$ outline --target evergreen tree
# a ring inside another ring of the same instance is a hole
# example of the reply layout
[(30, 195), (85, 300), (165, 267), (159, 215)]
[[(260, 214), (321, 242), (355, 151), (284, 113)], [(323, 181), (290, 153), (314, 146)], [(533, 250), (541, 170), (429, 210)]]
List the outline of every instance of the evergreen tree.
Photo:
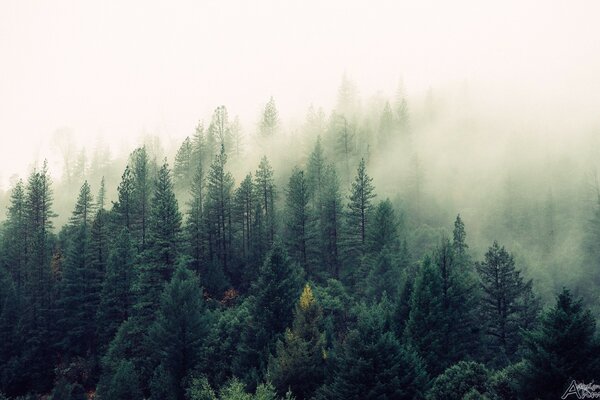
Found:
[(276, 342), (293, 321), (294, 299), (298, 298), (302, 289), (301, 278), (301, 272), (297, 265), (290, 260), (282, 244), (276, 241), (266, 257), (259, 271), (259, 275), (250, 292), (251, 296), (250, 302), (251, 315), (246, 328), (242, 333), (240, 348), (240, 356), (235, 361), (234, 369), (244, 374), (246, 380), (254, 380), (254, 382), (263, 375), (267, 367), (268, 355), (274, 350)]
[(104, 175), (101, 179), (97, 198), (96, 203), (96, 209), (100, 210), (104, 210), (105, 206), (106, 199), (106, 195), (105, 180)]
[(133, 268), (133, 257), (130, 236), (128, 231), (125, 227), (116, 237), (108, 258), (106, 272), (103, 280), (100, 298), (100, 302), (97, 313), (96, 324), (98, 331), (99, 342), (102, 347), (108, 345), (109, 341), (113, 338), (120, 324), (128, 318), (132, 304), (131, 291), (131, 287), (134, 273)]
[(161, 301), (156, 320), (150, 329), (149, 336), (150, 345), (156, 352), (156, 362), (158, 366), (155, 372), (155, 378), (162, 374), (168, 376), (167, 382), (171, 383), (172, 387), (164, 387), (172, 398), (185, 400), (185, 388), (182, 380), (195, 368), (204, 367), (206, 360), (203, 359), (203, 344), (207, 335), (207, 318), (205, 314), (201, 290), (197, 277), (184, 267), (178, 267), (170, 283), (166, 285), (161, 297)]
[(593, 381), (600, 373), (600, 361), (597, 357), (600, 353), (600, 342), (595, 335), (596, 322), (590, 311), (584, 309), (581, 300), (574, 299), (569, 290), (564, 289), (557, 297), (556, 304), (542, 315), (539, 326), (529, 331), (525, 336), (527, 348), (523, 387), (528, 391), (541, 399), (552, 398), (565, 393), (572, 381), (587, 382)]
[(262, 254), (266, 253), (266, 249), (270, 248), (274, 240), (275, 234), (275, 211), (274, 207), (276, 195), (276, 190), (273, 175), (273, 170), (266, 156), (261, 159), (258, 169), (255, 174), (255, 181), (257, 196), (257, 201), (260, 206), (260, 213), (256, 215), (262, 226), (259, 227), (260, 231), (261, 239)]
[(465, 227), (459, 213), (456, 218), (454, 225), (453, 236), (453, 246), (455, 253), (458, 257), (465, 257), (468, 246), (466, 243), (466, 236)]
[(158, 305), (159, 297), (165, 283), (170, 280), (179, 256), (179, 252), (181, 228), (181, 217), (173, 190), (173, 186), (168, 166), (165, 162), (160, 169), (155, 184), (155, 190), (152, 200), (148, 225), (148, 247), (143, 256), (143, 260), (139, 267), (139, 272), (134, 288), (136, 299), (134, 307), (136, 316), (147, 322), (153, 320), (153, 315)]
[(366, 291), (370, 298), (375, 298), (378, 302), (385, 294), (393, 299), (397, 298), (400, 292), (401, 283), (401, 270), (397, 259), (394, 255), (390, 248), (386, 246), (382, 249), (377, 257), (375, 264), (367, 276)]
[(2, 249), (0, 257), (0, 266), (9, 271), (16, 285), (17, 291), (21, 288), (25, 278), (27, 257), (28, 229), (27, 221), (26, 196), (23, 181), (19, 180), (14, 187), (11, 193), (6, 222), (4, 228), (2, 238)]
[(477, 393), (479, 396), (473, 398), (481, 398), (488, 390), (487, 385), (489, 378), (489, 373), (484, 365), (474, 362), (461, 361), (447, 369), (433, 381), (433, 385), (427, 394), (427, 400), (463, 400), (472, 397), (465, 397), (468, 395), (472, 396)]
[(20, 315), (20, 304), (17, 287), (9, 274), (0, 267), (0, 338), (3, 338), (0, 342), (0, 393), (4, 392), (9, 395), (16, 395), (20, 393), (25, 386), (22, 378), (27, 375), (22, 372), (29, 366), (21, 364), (22, 340), (22, 329)]
[(188, 253), (191, 258), (191, 268), (206, 279), (206, 250), (207, 252), (204, 207), (205, 195), (205, 181), (202, 164), (198, 163), (196, 166), (196, 171), (193, 178), (190, 191), (191, 197), (188, 206), (187, 218), (185, 225), (185, 231), (188, 244)]
[(477, 287), (472, 273), (455, 262), (454, 252), (448, 240), (444, 240), (432, 257), (426, 259), (416, 279), (413, 290), (409, 318), (406, 329), (408, 340), (425, 360), (430, 374), (435, 376), (451, 365), (465, 358), (476, 356), (479, 340), (478, 320), (476, 315), (478, 298)]
[(303, 171), (296, 167), (293, 171), (288, 183), (286, 203), (286, 240), (292, 259), (300, 264), (311, 277), (313, 273), (312, 266), (314, 247), (314, 242), (316, 238), (315, 231), (315, 220), (313, 212), (309, 204), (309, 188)]
[(531, 328), (531, 314), (535, 314), (537, 310), (537, 305), (532, 294), (532, 280), (524, 282), (520, 270), (516, 269), (513, 256), (495, 241), (485, 255), (485, 261), (477, 265), (477, 270), (479, 274), (483, 291), (481, 306), (486, 328), (486, 335), (489, 341), (488, 348), (493, 352), (495, 361), (500, 364), (504, 364), (513, 359), (522, 342), (519, 330)]
[(378, 203), (372, 215), (372, 221), (367, 232), (368, 249), (373, 254), (378, 254), (385, 246), (393, 251), (399, 249), (399, 222), (390, 200), (387, 199)]
[(95, 332), (94, 321), (96, 301), (95, 297), (98, 293), (99, 278), (92, 265), (92, 253), (90, 248), (91, 238), (90, 228), (92, 216), (93, 202), (90, 188), (86, 180), (80, 189), (79, 196), (71, 217), (69, 229), (70, 237), (68, 241), (67, 256), (60, 286), (60, 298), (59, 302), (61, 314), (59, 321), (63, 334), (61, 338), (60, 347), (65, 354), (75, 356), (85, 355), (91, 349)]
[(228, 114), (226, 107), (222, 105), (216, 108), (213, 114), (211, 122), (208, 129), (208, 137), (207, 146), (211, 156), (215, 156), (219, 149), (225, 149), (226, 154), (230, 154), (233, 148), (232, 141), (233, 143)]
[(260, 123), (259, 130), (260, 128), (260, 133), (263, 138), (272, 138), (277, 132), (279, 125), (279, 118), (277, 109), (273, 97), (270, 98), (265, 107)]
[(323, 180), (324, 181), (321, 205), (320, 222), (319, 224), (321, 232), (320, 236), (322, 257), (325, 264), (328, 268), (329, 273), (333, 275), (336, 279), (340, 278), (341, 257), (340, 250), (340, 244), (342, 240), (342, 232), (341, 228), (343, 211), (342, 199), (339, 187), (339, 182), (334, 166), (330, 165), (325, 168)]
[(258, 205), (256, 197), (255, 185), (251, 174), (248, 174), (235, 192), (234, 199), (235, 223), (239, 238), (238, 250), (241, 254), (241, 265), (238, 267), (244, 269), (236, 274), (238, 282), (234, 282), (236, 287), (242, 286), (246, 289), (250, 283), (256, 276), (260, 262), (259, 257), (260, 251), (259, 238), (256, 231), (256, 216)]
[(312, 293), (311, 287), (306, 284), (296, 307), (292, 329), (286, 330), (283, 341), (278, 341), (276, 348), (276, 356), (269, 361), (269, 377), (280, 394), (284, 394), (287, 390), (291, 390), (299, 399), (308, 399), (323, 382), (325, 372), (324, 365), (325, 348), (324, 335), (321, 330), (322, 318), (322, 310)]
[(193, 171), (192, 166), (192, 158), (193, 148), (191, 138), (186, 137), (177, 152), (174, 163), (173, 176), (174, 184), (176, 188), (188, 188), (193, 177), (192, 174)]
[(131, 169), (128, 164), (125, 169), (122, 175), (121, 181), (117, 189), (118, 195), (118, 201), (113, 204), (113, 213), (115, 216), (116, 221), (120, 226), (128, 229), (129, 230), (133, 228), (132, 221), (133, 223), (134, 194), (133, 196), (134, 182), (134, 178)]
[(397, 338), (386, 328), (389, 323), (386, 311), (382, 309), (382, 305), (375, 305), (371, 308), (363, 306), (359, 311), (357, 326), (348, 333), (344, 341), (338, 344), (334, 350), (330, 362), (332, 366), (326, 383), (319, 392), (317, 399), (408, 399), (423, 398), (423, 389), (427, 382), (427, 376), (423, 363), (416, 353), (409, 347), (401, 345)]
[(225, 169), (227, 161), (227, 157), (224, 146), (221, 146), (221, 151), (215, 158), (211, 165), (207, 181), (206, 220), (208, 225), (209, 247), (209, 258), (213, 268), (223, 271), (226, 277), (230, 278), (232, 230), (232, 192), (234, 183), (232, 175)]
[(366, 164), (363, 157), (360, 162), (355, 180), (352, 184), (351, 191), (349, 198), (347, 217), (347, 225), (350, 243), (348, 245), (350, 248), (358, 250), (362, 255), (365, 247), (367, 228), (372, 208), (371, 200), (376, 196), (374, 192), (374, 187), (372, 183), (372, 178), (366, 173)]
[(123, 359), (119, 364), (114, 375), (111, 377), (110, 381), (99, 385), (97, 394), (99, 399), (104, 400), (104, 399), (119, 400), (138, 400), (143, 398), (143, 394), (141, 390), (138, 375), (133, 364), (129, 361)]
[(317, 139), (313, 152), (310, 154), (307, 166), (307, 170), (306, 177), (308, 189), (314, 209), (320, 210), (322, 202), (322, 196), (324, 188), (325, 178), (325, 172), (326, 164), (320, 136)]
[(135, 149), (131, 156), (132, 183), (131, 192), (131, 204), (130, 231), (140, 254), (145, 250), (146, 246), (152, 183), (149, 158), (145, 147)]

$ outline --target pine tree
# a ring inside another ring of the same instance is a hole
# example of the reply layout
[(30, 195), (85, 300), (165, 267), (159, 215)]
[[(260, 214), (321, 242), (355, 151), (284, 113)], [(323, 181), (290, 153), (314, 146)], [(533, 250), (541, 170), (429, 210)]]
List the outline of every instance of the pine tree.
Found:
[(426, 259), (415, 281), (412, 296), (409, 319), (407, 323), (406, 332), (408, 340), (425, 360), (430, 374), (435, 376), (451, 365), (467, 357), (477, 355), (479, 339), (478, 321), (476, 316), (478, 298), (477, 287), (472, 272), (456, 263), (452, 247), (448, 240), (444, 240), (430, 259)]
[(257, 380), (266, 370), (268, 358), (268, 354), (274, 350), (276, 342), (293, 321), (294, 299), (298, 298), (302, 290), (301, 277), (301, 271), (297, 265), (290, 260), (282, 244), (276, 240), (266, 257), (259, 271), (259, 275), (250, 292), (251, 296), (250, 305), (251, 315), (246, 328), (242, 333), (240, 340), (240, 355), (235, 360), (234, 370), (244, 373), (246, 380)]
[(96, 203), (96, 209), (100, 210), (104, 210), (105, 208), (106, 197), (105, 180), (104, 175), (101, 179), (98, 193)]
[(366, 293), (372, 298), (380, 301), (384, 293), (388, 296), (393, 299), (397, 298), (400, 292), (401, 278), (402, 277), (399, 263), (390, 248), (386, 246), (381, 250), (376, 259), (375, 264), (367, 276), (366, 287)]
[(369, 253), (378, 254), (385, 246), (392, 251), (396, 251), (400, 248), (399, 237), (399, 222), (394, 209), (390, 200), (387, 199), (378, 203), (374, 210), (372, 217), (372, 221), (367, 232), (367, 241)]
[(186, 137), (177, 152), (174, 163), (173, 176), (174, 186), (177, 188), (188, 188), (193, 177), (192, 174), (193, 171), (192, 166), (192, 158), (193, 148), (191, 138)]
[(53, 196), (46, 160), (41, 170), (34, 170), (28, 179), (25, 204), (27, 228), (29, 232), (27, 239), (27, 259), (24, 286), (26, 307), (23, 316), (25, 344), (23, 348), (22, 359), (24, 364), (29, 366), (23, 373), (23, 377), (30, 389), (42, 391), (49, 389), (52, 383), (52, 365), (56, 355), (51, 351), (50, 332), (54, 329), (52, 315), (52, 310), (54, 306), (54, 289), (50, 266), (51, 251), (53, 238), (52, 233), (53, 225), (52, 220), (56, 215), (52, 210)]
[(208, 129), (208, 140), (207, 145), (210, 152), (211, 156), (215, 156), (215, 153), (218, 153), (219, 149), (224, 149), (227, 155), (233, 151), (232, 138), (232, 132), (231, 132), (228, 114), (226, 107), (222, 105), (216, 108), (213, 114), (211, 122)]
[(94, 323), (95, 305), (91, 297), (98, 293), (96, 285), (98, 281), (98, 277), (93, 270), (92, 265), (90, 244), (91, 240), (90, 228), (92, 216), (93, 202), (90, 188), (86, 180), (80, 189), (79, 196), (71, 217), (68, 229), (69, 236), (65, 266), (60, 285), (60, 296), (59, 303), (61, 316), (58, 322), (63, 333), (60, 343), (60, 347), (65, 354), (73, 356), (81, 356), (91, 349), (95, 331)]
[(166, 285), (161, 297), (161, 301), (156, 320), (150, 329), (149, 336), (150, 346), (156, 351), (155, 360), (158, 372), (169, 377), (168, 382), (172, 382), (172, 387), (164, 388), (176, 399), (185, 400), (185, 388), (182, 380), (195, 368), (205, 367), (203, 344), (207, 335), (207, 318), (205, 313), (201, 289), (196, 275), (184, 267), (178, 267), (170, 283)]
[(323, 149), (321, 145), (320, 135), (317, 139), (313, 152), (310, 154), (307, 166), (307, 170), (306, 177), (308, 188), (312, 202), (313, 207), (317, 210), (320, 210), (322, 199), (322, 193), (324, 189), (325, 172), (326, 164)]
[(411, 348), (400, 344), (397, 338), (386, 328), (389, 323), (386, 310), (382, 309), (382, 305), (375, 305), (370, 308), (363, 305), (359, 310), (357, 326), (350, 331), (343, 342), (338, 343), (329, 362), (333, 365), (326, 383), (319, 392), (317, 398), (322, 399), (411, 399), (423, 397), (423, 389), (428, 381), (423, 362)]
[(133, 193), (134, 185), (134, 178), (131, 169), (128, 164), (123, 172), (121, 180), (117, 190), (118, 194), (118, 201), (113, 204), (113, 211), (117, 224), (121, 227), (129, 230), (133, 228), (132, 224), (133, 220), (134, 197)]
[(210, 168), (207, 181), (206, 218), (208, 226), (209, 244), (209, 258), (214, 268), (219, 269), (224, 273), (226, 277), (230, 278), (231, 251), (230, 247), (232, 240), (232, 192), (234, 184), (232, 175), (225, 169), (227, 161), (227, 157), (224, 146), (221, 146), (221, 151), (215, 158)]
[(346, 216), (350, 243), (347, 245), (352, 248), (357, 249), (362, 253), (365, 248), (367, 228), (371, 212), (373, 207), (371, 202), (375, 195), (371, 177), (366, 173), (366, 164), (364, 158), (360, 161), (355, 180), (352, 184), (351, 191), (349, 198), (347, 217)]
[(204, 207), (205, 198), (205, 181), (202, 164), (198, 162), (196, 169), (191, 185), (190, 193), (191, 197), (188, 206), (187, 218), (185, 225), (185, 231), (188, 244), (188, 253), (191, 258), (191, 268), (204, 277), (206, 277), (207, 250)]
[(158, 305), (159, 298), (165, 283), (171, 279), (177, 261), (180, 254), (181, 217), (173, 190), (169, 167), (165, 162), (159, 171), (155, 183), (154, 195), (152, 200), (148, 225), (148, 249), (144, 252), (142, 262), (139, 266), (139, 271), (134, 289), (136, 299), (134, 307), (135, 315), (147, 323), (153, 319), (153, 315)]
[(584, 309), (581, 300), (574, 299), (569, 290), (564, 289), (557, 297), (556, 304), (542, 315), (540, 325), (527, 333), (524, 338), (528, 349), (525, 357), (526, 363), (523, 386), (529, 393), (533, 393), (540, 398), (550, 398), (564, 393), (573, 380), (586, 383), (594, 380), (600, 373), (600, 362), (597, 357), (600, 352), (600, 342), (595, 335), (596, 322), (590, 311)]
[(340, 244), (342, 240), (342, 232), (341, 228), (342, 222), (343, 208), (342, 199), (339, 187), (339, 181), (335, 169), (332, 164), (325, 168), (323, 180), (324, 182), (323, 189), (322, 202), (319, 227), (321, 231), (321, 249), (323, 261), (328, 268), (329, 273), (333, 275), (336, 279), (340, 278), (341, 257), (340, 250)]
[(483, 291), (481, 307), (486, 327), (486, 335), (489, 341), (488, 347), (496, 354), (494, 358), (497, 363), (502, 365), (513, 359), (521, 344), (520, 330), (530, 328), (529, 323), (531, 319), (530, 314), (535, 314), (537, 310), (537, 305), (532, 294), (532, 280), (524, 282), (520, 270), (516, 269), (513, 256), (495, 241), (485, 255), (485, 261), (476, 265), (480, 277)]
[(466, 243), (466, 236), (465, 227), (459, 213), (456, 218), (454, 225), (453, 236), (453, 247), (455, 252), (458, 257), (465, 257), (468, 246)]
[(235, 192), (234, 196), (236, 229), (239, 235), (241, 235), (239, 249), (241, 249), (241, 261), (244, 267), (243, 273), (238, 274), (238, 281), (236, 286), (249, 282), (256, 276), (258, 264), (257, 259), (257, 236), (255, 231), (256, 213), (257, 209), (256, 192), (254, 189), (254, 183), (251, 174), (248, 174)]
[(296, 307), (292, 329), (286, 330), (283, 341), (278, 341), (276, 348), (276, 356), (269, 361), (269, 377), (280, 394), (284, 394), (287, 390), (291, 390), (294, 395), (301, 399), (308, 399), (323, 382), (325, 371), (325, 337), (321, 330), (322, 318), (322, 311), (313, 294), (310, 286), (306, 284)]
[(0, 393), (5, 393), (8, 395), (17, 395), (24, 388), (23, 375), (23, 370), (29, 367), (21, 364), (22, 340), (22, 330), (20, 314), (21, 314), (17, 287), (8, 272), (0, 268), (0, 338), (3, 338), (0, 342)]
[(292, 259), (300, 264), (305, 269), (310, 277), (313, 273), (312, 266), (314, 247), (314, 242), (316, 238), (315, 231), (315, 220), (313, 212), (309, 204), (309, 188), (303, 171), (296, 167), (292, 172), (287, 188), (286, 209), (287, 220), (286, 227), (286, 240)]
[(121, 232), (116, 237), (108, 258), (106, 272), (103, 280), (99, 306), (96, 317), (99, 341), (101, 347), (107, 345), (114, 336), (120, 324), (128, 318), (132, 301), (131, 288), (134, 274), (133, 267), (133, 257), (130, 236), (127, 229), (123, 228)]
[(279, 118), (277, 109), (273, 97), (270, 98), (265, 107), (260, 123), (259, 130), (260, 128), (260, 133), (263, 138), (272, 138), (277, 132), (279, 125)]
[(132, 183), (131, 192), (131, 210), (130, 231), (140, 254), (144, 251), (146, 247), (148, 224), (152, 183), (150, 168), (150, 164), (146, 148), (142, 147), (135, 150), (131, 156)]
[(266, 249), (270, 248), (274, 240), (275, 234), (275, 211), (274, 207), (276, 195), (276, 190), (273, 175), (273, 170), (266, 156), (261, 159), (258, 169), (255, 174), (255, 181), (257, 196), (257, 200), (260, 205), (260, 214), (257, 215), (262, 224), (260, 228), (262, 237), (261, 246), (263, 249), (262, 254), (266, 253)]
[(2, 249), (0, 257), (0, 265), (10, 272), (18, 291), (22, 286), (25, 278), (27, 257), (28, 229), (27, 221), (26, 196), (23, 181), (19, 180), (12, 190), (7, 214), (7, 218), (2, 237)]

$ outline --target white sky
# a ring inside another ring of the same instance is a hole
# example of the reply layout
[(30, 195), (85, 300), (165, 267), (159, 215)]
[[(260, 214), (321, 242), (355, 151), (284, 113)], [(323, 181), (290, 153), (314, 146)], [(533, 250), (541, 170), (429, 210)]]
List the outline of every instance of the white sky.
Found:
[[(410, 93), (450, 82), (468, 80), (497, 88), (497, 94), (515, 87), (535, 99), (586, 97), (597, 100), (600, 89), (600, 2), (596, 1), (372, 1), (96, 1), (0, 0), (0, 174), (4, 181), (15, 172), (22, 173), (35, 156), (35, 147), (46, 142), (55, 129), (68, 126), (81, 143), (93, 144), (99, 134), (112, 143), (134, 142), (143, 130), (179, 138), (191, 133), (198, 119), (207, 120), (215, 107), (224, 103), (232, 115), (239, 114), (249, 131), (268, 97), (273, 95), (284, 118), (303, 113), (311, 102), (331, 109), (342, 73), (346, 71), (366, 97), (378, 91), (392, 95), (401, 75)], [(599, 102), (586, 102), (590, 112), (597, 112)]]

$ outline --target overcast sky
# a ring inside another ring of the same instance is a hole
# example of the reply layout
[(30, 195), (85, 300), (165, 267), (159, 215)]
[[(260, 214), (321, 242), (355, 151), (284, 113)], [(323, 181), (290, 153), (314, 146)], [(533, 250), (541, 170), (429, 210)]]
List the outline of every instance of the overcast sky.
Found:
[(330, 109), (334, 103), (336, 90), (344, 71), (356, 82), (364, 96), (380, 91), (391, 96), (401, 76), (410, 93), (419, 93), (429, 88), (464, 80), (497, 88), (497, 96), (517, 88), (534, 99), (563, 98), (565, 108), (569, 99), (583, 96), (590, 111), (598, 109), (597, 94), (600, 90), (600, 6), (598, 1), (349, 1), (56, 1), (0, 0), (0, 173), (4, 181), (14, 172), (21, 172), (33, 160), (36, 146), (45, 143), (56, 129), (68, 126), (81, 143), (93, 143), (100, 134), (114, 145), (128, 139), (133, 143), (143, 130), (178, 138), (192, 133), (196, 121), (208, 118), (215, 107), (224, 103), (232, 114), (239, 114), (249, 130), (269, 96), (274, 96), (284, 119), (303, 114), (310, 102)]

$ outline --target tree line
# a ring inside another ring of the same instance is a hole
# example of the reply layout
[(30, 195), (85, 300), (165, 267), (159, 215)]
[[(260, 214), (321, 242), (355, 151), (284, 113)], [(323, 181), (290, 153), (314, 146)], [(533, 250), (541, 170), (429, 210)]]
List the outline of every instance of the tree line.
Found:
[[(132, 151), (121, 177), (115, 201), (108, 205), (104, 180), (95, 191), (84, 181), (68, 222), (55, 234), (52, 181), (45, 163), (13, 187), (0, 242), (0, 390), (7, 398), (33, 398), (47, 394), (53, 399), (84, 399), (92, 394), (98, 399), (405, 399), (557, 398), (573, 379), (590, 382), (600, 374), (600, 344), (591, 312), (567, 288), (558, 292), (554, 303), (545, 308), (511, 252), (498, 242), (491, 243), (482, 260), (474, 259), (467, 242), (467, 229), (459, 214), (449, 234), (423, 256), (415, 257), (402, 224), (402, 213), (388, 198), (379, 198), (367, 157), (348, 157), (348, 118), (340, 117), (336, 144), (317, 138), (306, 162), (291, 169), (287, 183), (278, 187), (274, 170), (267, 156), (236, 185), (227, 163), (239, 148), (239, 134), (228, 120), (226, 108), (218, 108), (208, 129), (199, 124), (193, 136), (182, 141), (172, 169), (167, 162), (157, 163), (145, 146)], [(387, 104), (382, 122), (387, 136), (398, 126), (408, 127), (405, 100), (396, 117)], [(267, 138), (277, 130), (277, 110), (270, 101), (259, 129)], [(334, 148), (347, 156), (330, 160), (325, 150)], [(182, 204), (175, 193), (188, 191)]]

